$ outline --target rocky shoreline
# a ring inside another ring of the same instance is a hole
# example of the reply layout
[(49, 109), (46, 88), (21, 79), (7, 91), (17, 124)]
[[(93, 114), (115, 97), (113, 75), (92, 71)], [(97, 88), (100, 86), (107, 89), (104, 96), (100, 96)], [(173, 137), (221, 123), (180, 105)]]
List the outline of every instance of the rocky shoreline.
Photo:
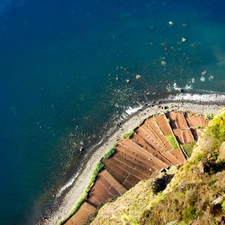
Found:
[(126, 132), (137, 127), (143, 120), (152, 115), (157, 114), (166, 110), (171, 111), (175, 110), (178, 111), (188, 111), (198, 113), (209, 114), (213, 114), (217, 113), (219, 109), (225, 105), (223, 103), (213, 104), (208, 105), (207, 103), (191, 103), (179, 101), (179, 102), (173, 101), (175, 102), (158, 102), (151, 105), (147, 105), (142, 108), (135, 113), (131, 115), (123, 122), (118, 124), (118, 130), (104, 141), (98, 149), (93, 153), (82, 171), (70, 189), (65, 195), (60, 204), (57, 210), (53, 211), (50, 215), (41, 222), (41, 224), (48, 225), (55, 225), (61, 219), (65, 217), (69, 214), (75, 203), (83, 192), (90, 179), (92, 175), (92, 172), (103, 155), (112, 147), (116, 140), (120, 139), (121, 135)]

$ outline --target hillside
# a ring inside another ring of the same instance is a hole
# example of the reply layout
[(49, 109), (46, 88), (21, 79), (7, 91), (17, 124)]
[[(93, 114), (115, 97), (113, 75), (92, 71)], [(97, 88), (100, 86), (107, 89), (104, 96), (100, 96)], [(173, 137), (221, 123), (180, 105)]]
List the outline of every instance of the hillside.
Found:
[(111, 202), (106, 204), (92, 217), (93, 221), (88, 221), (88, 224), (97, 225), (104, 224), (132, 224), (134, 225), (151, 224), (155, 225), (160, 224), (176, 225), (175, 224), (183, 225), (188, 224), (224, 224), (225, 222), (225, 142), (225, 114), (222, 110), (208, 125), (200, 136), (191, 156), (182, 166), (172, 166), (170, 170), (161, 173), (156, 178), (152, 178), (148, 180), (141, 181), (122, 196)]
[[(134, 187), (138, 189), (139, 185), (144, 185), (147, 179), (150, 183), (146, 186), (154, 186), (142, 194), (147, 201), (142, 201), (147, 203), (150, 200), (145, 195), (150, 190), (153, 198), (160, 191), (164, 190), (167, 184), (172, 178), (175, 172), (176, 168), (181, 166), (192, 153), (193, 148), (202, 132), (214, 116), (211, 114), (204, 115), (200, 113), (195, 113), (188, 111), (171, 111), (161, 110), (160, 113), (152, 114), (148, 117), (141, 120), (139, 124), (135, 126), (128, 132), (123, 134), (111, 148), (100, 160), (94, 170), (88, 184), (83, 189), (83, 193), (77, 201), (73, 208), (68, 215), (59, 221), (58, 224), (74, 225), (84, 225), (90, 216), (97, 213), (100, 207), (107, 202), (111, 202), (125, 193), (125, 196), (129, 195), (129, 190)], [(136, 209), (140, 215), (141, 210), (135, 205)], [(103, 224), (108, 224), (108, 220), (102, 223)], [(71, 192), (71, 197), (75, 192)], [(121, 220), (117, 222), (121, 225)]]

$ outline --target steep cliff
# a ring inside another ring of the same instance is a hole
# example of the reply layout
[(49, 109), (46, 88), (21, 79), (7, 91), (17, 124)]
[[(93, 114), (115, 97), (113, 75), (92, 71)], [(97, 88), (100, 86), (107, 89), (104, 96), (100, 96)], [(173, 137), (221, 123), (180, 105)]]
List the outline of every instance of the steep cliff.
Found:
[(200, 224), (225, 224), (225, 111), (221, 110), (218, 114), (209, 124), (205, 129), (194, 148), (192, 155), (181, 167), (173, 167), (169, 170), (161, 173), (157, 178), (144, 181), (140, 181), (136, 186), (132, 188), (116, 200), (106, 204), (92, 217), (92, 222), (89, 221), (88, 224), (97, 225), (104, 224), (122, 224), (137, 225), (147, 224), (151, 225), (164, 224), (170, 225)]

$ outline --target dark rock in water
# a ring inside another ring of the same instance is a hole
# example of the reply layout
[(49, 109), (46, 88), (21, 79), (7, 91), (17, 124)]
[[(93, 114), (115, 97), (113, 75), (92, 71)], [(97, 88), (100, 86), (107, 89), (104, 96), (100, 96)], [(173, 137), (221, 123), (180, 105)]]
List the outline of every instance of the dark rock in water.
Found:
[(183, 93), (186, 91), (184, 89), (180, 89), (180, 92)]
[(121, 123), (117, 123), (116, 127), (117, 125), (117, 127), (121, 127), (122, 124)]

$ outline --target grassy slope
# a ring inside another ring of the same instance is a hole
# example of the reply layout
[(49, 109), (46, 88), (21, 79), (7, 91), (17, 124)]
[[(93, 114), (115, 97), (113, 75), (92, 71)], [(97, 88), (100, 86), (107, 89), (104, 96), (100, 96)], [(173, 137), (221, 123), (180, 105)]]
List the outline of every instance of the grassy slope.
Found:
[[(169, 224), (167, 225), (178, 224), (182, 225), (189, 224), (208, 224), (215, 225), (220, 223), (225, 215), (225, 160), (217, 160), (219, 156), (219, 150), (221, 145), (225, 140), (225, 113), (221, 111), (211, 122), (202, 135), (197, 144), (190, 159), (178, 170), (172, 180), (164, 191), (153, 195), (154, 180), (142, 181), (114, 202), (104, 205), (100, 210), (92, 224), (126, 224), (135, 225), (150, 224), (154, 225), (161, 224)], [(220, 202), (216, 204), (212, 204), (216, 198)]]

